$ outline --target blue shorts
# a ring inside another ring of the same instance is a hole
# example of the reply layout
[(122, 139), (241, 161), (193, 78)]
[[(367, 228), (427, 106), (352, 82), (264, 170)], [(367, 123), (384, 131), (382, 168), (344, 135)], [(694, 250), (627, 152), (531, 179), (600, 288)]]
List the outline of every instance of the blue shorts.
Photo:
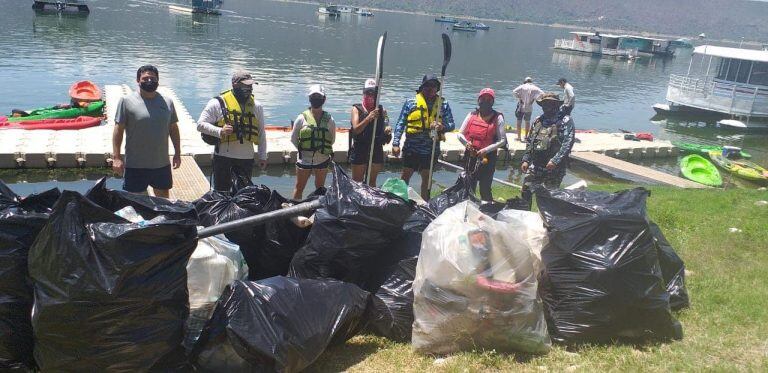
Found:
[(137, 168), (125, 168), (123, 186), (123, 190), (134, 193), (141, 193), (146, 192), (148, 186), (151, 186), (156, 189), (165, 190), (171, 189), (173, 185), (171, 166), (169, 165), (164, 167), (155, 169)]

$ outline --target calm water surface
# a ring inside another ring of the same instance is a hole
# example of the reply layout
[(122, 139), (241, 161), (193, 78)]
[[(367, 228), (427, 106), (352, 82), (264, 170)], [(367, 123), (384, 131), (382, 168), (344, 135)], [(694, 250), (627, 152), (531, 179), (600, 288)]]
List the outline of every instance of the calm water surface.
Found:
[[(33, 108), (67, 101), (67, 89), (74, 80), (88, 79), (101, 84), (135, 84), (135, 70), (147, 62), (159, 66), (161, 84), (174, 88), (195, 119), (209, 99), (228, 87), (231, 73), (240, 67), (249, 70), (259, 83), (253, 92), (264, 106), (266, 118), (269, 124), (285, 125), (307, 106), (305, 91), (310, 84), (322, 83), (328, 92), (327, 108), (339, 123), (348, 124), (350, 106), (360, 100), (362, 81), (374, 73), (376, 39), (387, 30), (382, 102), (395, 118), (405, 98), (412, 96), (424, 73), (438, 72), (442, 59), (441, 33), (446, 31), (445, 24), (435, 23), (430, 16), (381, 12), (370, 18), (347, 15), (335, 20), (315, 13), (316, 6), (258, 0), (227, 0), (222, 17), (179, 14), (168, 10), (168, 2), (132, 0), (124, 1), (90, 0), (90, 16), (62, 16), (54, 14), (34, 14), (28, 1), (0, 0), (0, 20), (5, 28), (0, 47), (0, 112), (5, 113), (14, 108)], [(477, 91), (488, 85), (497, 91), (497, 109), (512, 115), (515, 103), (510, 92), (526, 76), (532, 76), (544, 90), (556, 90), (555, 81), (564, 76), (576, 86), (577, 102), (574, 118), (578, 128), (616, 131), (653, 132), (658, 138), (744, 146), (760, 164), (768, 164), (768, 137), (764, 134), (741, 134), (711, 127), (706, 121), (652, 120), (652, 103), (663, 102), (669, 74), (686, 72), (689, 55), (685, 52), (673, 59), (648, 59), (632, 62), (596, 58), (551, 50), (553, 39), (565, 36), (569, 30), (539, 26), (515, 25), (515, 29), (506, 29), (506, 24), (490, 23), (491, 31), (472, 33), (452, 33), (453, 54), (445, 84), (445, 93), (459, 122), (474, 105)], [(259, 182), (291, 185), (276, 170)], [(587, 177), (600, 182), (603, 176), (582, 170), (571, 170), (569, 178)], [(31, 185), (51, 185), (41, 180), (11, 187), (28, 192)], [(456, 175), (445, 171), (436, 180), (448, 183)], [(4, 178), (13, 183), (24, 180), (24, 174)], [(675, 171), (674, 160), (658, 167)], [(498, 176), (515, 180), (516, 176), (502, 170)], [(41, 172), (27, 178), (37, 180)]]

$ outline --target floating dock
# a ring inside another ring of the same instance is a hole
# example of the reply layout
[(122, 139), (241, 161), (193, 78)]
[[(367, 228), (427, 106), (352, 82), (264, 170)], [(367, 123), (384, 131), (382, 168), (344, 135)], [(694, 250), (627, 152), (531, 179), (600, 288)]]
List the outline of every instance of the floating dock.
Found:
[(74, 11), (82, 13), (89, 13), (90, 11), (88, 5), (81, 1), (77, 0), (34, 0), (32, 7), (35, 11), (52, 11), (59, 12)]
[[(104, 88), (106, 103), (106, 119), (103, 125), (79, 130), (65, 131), (8, 129), (0, 131), (0, 168), (106, 167), (112, 164), (112, 147), (111, 142), (117, 103), (121, 97), (134, 92), (126, 85), (108, 85)], [(680, 152), (670, 142), (661, 140), (650, 141), (639, 141), (625, 140), (622, 133), (587, 133), (576, 133), (577, 142), (573, 149), (574, 153), (592, 152), (602, 154), (604, 157), (582, 157), (585, 161), (652, 179), (664, 183), (662, 173), (627, 162), (607, 162), (606, 159), (620, 159), (635, 160), (676, 156)], [(182, 164), (195, 162), (199, 166), (211, 165), (213, 147), (203, 142), (196, 128), (196, 123), (174, 91), (168, 87), (160, 87), (157, 92), (173, 100), (178, 116), (182, 150), (185, 160)], [(295, 162), (297, 151), (290, 141), (290, 130), (286, 128), (268, 129), (268, 164), (289, 164)], [(464, 150), (455, 133), (447, 133), (445, 142), (441, 146), (441, 159), (450, 162), (461, 161)], [(340, 163), (347, 163), (349, 132), (342, 131), (337, 133), (334, 149), (334, 159)], [(499, 156), (508, 159), (521, 159), (526, 144), (515, 140), (517, 135), (508, 134), (509, 150), (499, 150)], [(384, 148), (386, 154), (391, 154), (391, 144)], [(388, 161), (395, 162), (400, 160), (390, 156)], [(169, 152), (174, 151), (169, 142)]]
[(608, 156), (594, 152), (586, 151), (575, 151), (570, 154), (571, 159), (592, 164), (604, 168), (629, 174), (635, 177), (657, 183), (683, 188), (708, 188), (707, 186), (672, 175), (628, 162)]

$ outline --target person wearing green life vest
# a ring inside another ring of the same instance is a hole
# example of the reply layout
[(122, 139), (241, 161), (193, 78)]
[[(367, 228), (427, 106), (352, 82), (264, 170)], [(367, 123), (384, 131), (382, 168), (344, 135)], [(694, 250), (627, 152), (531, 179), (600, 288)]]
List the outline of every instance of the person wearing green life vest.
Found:
[(304, 189), (310, 177), (314, 174), (316, 188), (323, 187), (333, 153), (332, 147), (335, 141), (335, 132), (336, 126), (333, 117), (327, 112), (322, 109), (326, 99), (325, 89), (319, 84), (310, 86), (308, 95), (310, 107), (298, 116), (293, 123), (291, 141), (298, 151), (296, 166), (296, 182), (293, 195), (294, 199), (298, 200), (302, 199)]

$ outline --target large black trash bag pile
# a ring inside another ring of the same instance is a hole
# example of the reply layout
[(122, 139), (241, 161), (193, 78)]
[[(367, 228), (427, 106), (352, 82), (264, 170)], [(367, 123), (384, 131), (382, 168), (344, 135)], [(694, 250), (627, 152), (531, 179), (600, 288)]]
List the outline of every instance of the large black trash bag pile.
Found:
[(49, 217), (51, 208), (61, 193), (56, 188), (42, 193), (30, 195), (22, 199), (0, 181), (0, 371), (25, 371), (34, 368), (33, 349), (33, 337), (30, 317), (33, 301), (33, 290), (27, 267), (27, 260), (30, 247)]
[[(196, 212), (191, 204), (124, 192), (106, 190), (101, 183), (92, 189), (87, 198), (75, 192), (64, 191), (54, 207), (50, 219), (38, 236), (29, 253), (29, 269), (35, 292), (35, 305), (32, 316), (35, 344), (34, 356), (42, 371), (166, 371), (178, 368), (186, 363), (182, 344), (185, 322), (189, 312), (186, 264), (196, 245), (197, 229)], [(113, 213), (130, 205), (145, 221), (133, 223)]]
[[(264, 224), (244, 228), (226, 233), (227, 239), (238, 245), (249, 267), (249, 279), (254, 280), (286, 274), (291, 260), (296, 251), (303, 245), (309, 232), (309, 228), (300, 228), (287, 219), (282, 219)], [(323, 188), (317, 190), (304, 201), (291, 201), (263, 185), (256, 186), (233, 171), (233, 188), (230, 194), (216, 191), (210, 191), (194, 203), (200, 217), (200, 224), (206, 227), (220, 223), (224, 223), (281, 209), (283, 203), (299, 203), (318, 198), (326, 193)]]
[(333, 183), (323, 200), (323, 206), (315, 212), (315, 219), (305, 245), (295, 254), (290, 266), (289, 276), (300, 278), (331, 278), (355, 284), (369, 291), (375, 291), (381, 283), (371, 283), (371, 278), (375, 269), (388, 267), (403, 259), (395, 246), (401, 235), (404, 222), (408, 219), (414, 209), (411, 205), (395, 195), (351, 180), (339, 166), (335, 164), (333, 174)]
[(548, 241), (541, 254), (544, 267), (541, 278), (540, 293), (544, 302), (551, 333), (555, 339), (567, 342), (606, 342), (617, 340), (682, 339), (682, 327), (670, 312), (670, 300), (659, 264), (658, 252), (646, 213), (646, 200), (649, 194), (646, 189), (638, 188), (616, 193), (611, 193), (577, 190), (537, 191), (537, 202), (548, 233)]
[(684, 263), (671, 246), (660, 229), (655, 223), (651, 222), (650, 225), (652, 234), (658, 247), (658, 252), (659, 262), (666, 289), (670, 296), (670, 306), (672, 310), (679, 310), (690, 306), (689, 296), (685, 284), (685, 268)]
[(212, 317), (206, 325), (191, 355), (192, 362), (202, 371), (217, 372), (298, 372), (312, 364), (328, 346), (345, 342), (359, 331), (370, 294), (355, 285), (331, 280), (320, 280), (274, 277), (254, 282), (238, 280), (228, 286), (218, 303)]

